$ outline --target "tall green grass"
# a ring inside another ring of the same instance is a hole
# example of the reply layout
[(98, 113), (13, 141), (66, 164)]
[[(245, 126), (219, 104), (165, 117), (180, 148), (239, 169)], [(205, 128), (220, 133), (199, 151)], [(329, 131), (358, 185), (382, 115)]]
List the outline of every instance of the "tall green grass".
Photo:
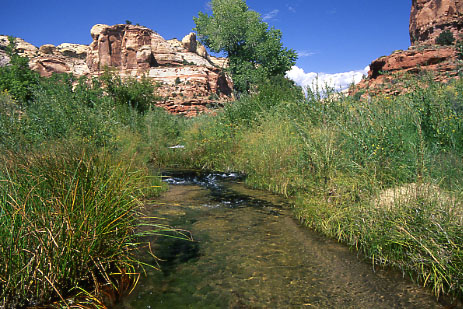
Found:
[(461, 160), (463, 153), (463, 80), (440, 84), (425, 76), (420, 79), (405, 79), (399, 83), (408, 87), (408, 93), (398, 96), (379, 96), (362, 99), (347, 96), (328, 90), (322, 94), (308, 90), (307, 97), (303, 96), (301, 90), (287, 82), (273, 81), (273, 87), (265, 85), (254, 95), (243, 97), (214, 116), (205, 116), (187, 121), (178, 141), (186, 146), (184, 150), (166, 153), (165, 162), (200, 168), (240, 171), (248, 175), (246, 182), (252, 186), (294, 197), (296, 216), (308, 226), (357, 248), (375, 264), (394, 266), (409, 274), (421, 284), (432, 287), (436, 295), (449, 294), (463, 297), (462, 245), (462, 180), (463, 167)]
[(159, 225), (157, 220), (141, 221), (145, 216), (139, 213), (140, 199), (159, 192), (163, 187), (158, 177), (149, 177), (151, 164), (156, 164), (154, 153), (159, 149), (165, 150), (177, 133), (175, 123), (167, 113), (152, 106), (154, 86), (146, 82), (138, 83), (134, 80), (123, 81), (108, 73), (101, 79), (88, 80), (84, 78), (77, 80), (72, 75), (55, 75), (47, 79), (37, 78), (26, 91), (30, 94), (28, 101), (22, 101), (5, 89), (0, 95), (0, 307), (12, 308), (61, 302), (58, 306), (74, 303), (102, 304), (110, 291), (121, 289), (119, 283), (135, 282), (140, 268), (133, 251), (140, 247), (136, 230), (139, 224), (148, 225), (153, 234), (170, 228)]
[(156, 190), (143, 171), (132, 169), (129, 163), (114, 160), (109, 154), (102, 151), (95, 152), (78, 147), (54, 147), (53, 149), (30, 153), (7, 152), (2, 154), (0, 200), (0, 304), (5, 307), (12, 308), (58, 301), (77, 293), (82, 289), (92, 292), (95, 287), (114, 284), (114, 273), (134, 273), (138, 262), (134, 258), (132, 250), (138, 246), (135, 229), (139, 221), (138, 211), (140, 204), (138, 198), (143, 187), (146, 192)]

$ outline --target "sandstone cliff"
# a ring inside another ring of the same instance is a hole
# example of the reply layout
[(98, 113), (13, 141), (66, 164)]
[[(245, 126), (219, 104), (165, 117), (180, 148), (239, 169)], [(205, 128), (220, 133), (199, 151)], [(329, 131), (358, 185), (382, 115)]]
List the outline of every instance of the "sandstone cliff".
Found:
[[(156, 93), (163, 99), (157, 104), (173, 113), (178, 113), (190, 116), (195, 115), (199, 112), (207, 111), (209, 107), (222, 104), (233, 99), (233, 85), (231, 79), (222, 70), (227, 64), (226, 60), (212, 57), (208, 55), (206, 49), (197, 41), (195, 33), (190, 33), (181, 41), (175, 39), (167, 41), (160, 35), (147, 27), (121, 24), (112, 26), (97, 24), (90, 30), (93, 41), (90, 46), (66, 43), (56, 46), (48, 44), (38, 48), (20, 39), (16, 40), (19, 53), (30, 58), (30, 67), (39, 72), (43, 76), (49, 76), (54, 73), (71, 73), (77, 76), (99, 76), (108, 66), (114, 70), (123, 77), (136, 77), (146, 76), (159, 86)], [(6, 36), (0, 36), (0, 46), (9, 44)], [(0, 61), (7, 62), (5, 55), (0, 54)]]
[(456, 77), (461, 73), (462, 61), (459, 57), (455, 46), (437, 46), (435, 41), (439, 34), (446, 30), (451, 31), (457, 40), (463, 35), (463, 1), (455, 0), (412, 0), (409, 31), (412, 45), (405, 51), (397, 51), (390, 55), (381, 57), (373, 61), (370, 65), (370, 70), (367, 78), (363, 80), (352, 89), (351, 93), (367, 90), (372, 94), (380, 93), (393, 94), (402, 92), (400, 85), (394, 84), (404, 73), (419, 74), (426, 72), (432, 72), (436, 81), (445, 82), (452, 78)]
[(435, 40), (442, 31), (449, 30), (453, 33), (455, 37), (462, 33), (463, 19), (463, 1), (457, 0), (413, 0), (412, 5), (410, 19), (410, 25), (409, 29), (410, 33), (410, 38), (412, 45), (425, 44), (433, 45)]

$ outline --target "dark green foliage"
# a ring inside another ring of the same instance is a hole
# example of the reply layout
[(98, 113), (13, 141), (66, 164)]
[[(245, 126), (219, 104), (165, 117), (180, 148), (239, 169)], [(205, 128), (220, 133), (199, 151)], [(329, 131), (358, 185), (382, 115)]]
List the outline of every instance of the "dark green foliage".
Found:
[(257, 86), (257, 92), (252, 95), (244, 95), (237, 101), (226, 106), (221, 115), (227, 123), (238, 125), (251, 125), (260, 118), (262, 114), (278, 111), (277, 107), (284, 102), (295, 102), (303, 100), (303, 94), (302, 89), (294, 84), (295, 83), (281, 76), (271, 77), (269, 80), (263, 82)]
[(129, 25), (132, 25), (132, 21), (128, 20), (127, 21), (126, 19), (125, 24)]
[(16, 53), (15, 38), (8, 36), (9, 44), (6, 49), (6, 52), (10, 59), (10, 64), (4, 67), (0, 67), (0, 91), (7, 90), (16, 101), (22, 105), (27, 104), (32, 98), (33, 89), (37, 84), (39, 80), (39, 76), (37, 72), (30, 70), (28, 65), (29, 61), (26, 57), (21, 57)]
[(451, 45), (455, 42), (455, 39), (453, 33), (449, 30), (444, 30), (436, 39), (436, 44), (444, 46)]
[(209, 16), (201, 12), (194, 18), (196, 25), (195, 29), (203, 43), (214, 52), (223, 52), (229, 57), (229, 71), (233, 78), (235, 89), (240, 92), (247, 92), (255, 85), (273, 76), (283, 76), (295, 63), (297, 56), (294, 50), (284, 48), (281, 42), (282, 35), (279, 30), (272, 28), (268, 29), (268, 24), (263, 22), (259, 14), (249, 9), (244, 0), (213, 0), (211, 3), (213, 15)]
[(458, 40), (460, 41), (457, 41), (456, 45), (457, 55), (460, 60), (463, 60), (463, 40)]
[(123, 81), (119, 75), (111, 73), (110, 70), (106, 70), (101, 77), (101, 80), (106, 88), (105, 88), (108, 93), (118, 105), (127, 105), (132, 107), (142, 114), (149, 110), (154, 104), (157, 98), (154, 95), (155, 87), (149, 79), (143, 76), (140, 80), (133, 78), (128, 78)]
[(109, 138), (111, 134), (111, 128), (115, 123), (114, 104), (111, 98), (104, 95), (98, 81), (89, 82), (84, 78), (80, 80), (73, 90), (73, 84), (76, 80), (70, 75), (58, 74), (46, 79), (42, 79), (40, 85), (34, 92), (34, 99), (26, 109), (27, 117), (22, 118), (23, 134), (23, 138), (32, 144), (41, 143), (42, 141), (63, 138), (76, 137), (89, 140), (96, 144), (103, 145)]

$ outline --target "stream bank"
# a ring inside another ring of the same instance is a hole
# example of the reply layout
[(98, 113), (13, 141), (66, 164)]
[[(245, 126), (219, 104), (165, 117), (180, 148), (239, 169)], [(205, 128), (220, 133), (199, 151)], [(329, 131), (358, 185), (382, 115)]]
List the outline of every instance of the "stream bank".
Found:
[[(190, 231), (195, 241), (191, 242), (171, 237), (160, 237), (153, 245), (162, 271), (149, 270), (132, 294), (120, 304), (120, 308), (260, 308), (265, 307), (286, 308), (290, 307), (341, 308), (443, 308), (428, 291), (405, 279), (398, 272), (378, 269), (360, 259), (345, 246), (309, 230), (293, 219), (292, 210), (284, 199), (266, 192), (245, 188), (237, 175), (221, 174), (203, 174), (190, 171), (184, 175), (178, 174), (166, 180), (171, 184), (169, 191), (145, 208), (150, 215), (161, 217), (172, 226)], [(152, 257), (145, 256), (144, 260), (149, 263), (156, 263)]]

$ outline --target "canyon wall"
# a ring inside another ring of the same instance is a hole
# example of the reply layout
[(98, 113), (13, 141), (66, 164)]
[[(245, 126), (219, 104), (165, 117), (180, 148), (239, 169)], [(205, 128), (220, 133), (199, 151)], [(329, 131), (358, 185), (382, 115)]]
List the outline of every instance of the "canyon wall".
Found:
[(371, 94), (383, 93), (388, 94), (397, 94), (404, 91), (399, 85), (395, 84), (404, 74), (419, 75), (427, 72), (431, 72), (435, 81), (445, 82), (460, 75), (463, 65), (461, 57), (455, 45), (447, 46), (436, 45), (436, 39), (443, 31), (450, 30), (457, 41), (463, 38), (463, 0), (412, 0), (409, 30), (411, 45), (406, 51), (398, 50), (388, 56), (379, 57), (370, 64), (370, 70), (367, 77), (358, 84), (351, 90), (351, 94), (367, 91)]
[(443, 30), (450, 30), (456, 38), (462, 33), (463, 19), (463, 1), (459, 0), (413, 0), (410, 17), (410, 24), (409, 28), (411, 44), (413, 45), (426, 44), (433, 45), (436, 39)]
[[(76, 44), (65, 43), (57, 46), (47, 44), (38, 48), (20, 39), (16, 39), (16, 46), (19, 54), (30, 58), (30, 67), (42, 76), (50, 76), (54, 73), (71, 73), (77, 76), (97, 76), (103, 73), (106, 68), (110, 68), (124, 78), (128, 77), (139, 78), (146, 76), (159, 86), (155, 93), (162, 98), (157, 104), (170, 112), (192, 116), (202, 112), (206, 112), (212, 107), (221, 105), (228, 101), (233, 100), (233, 83), (223, 70), (227, 65), (227, 59), (211, 57), (202, 45), (196, 41), (196, 36), (193, 32), (184, 37), (182, 41), (176, 39), (166, 40), (160, 35), (151, 29), (141, 26), (120, 24), (111, 26), (100, 24), (96, 24), (90, 31), (93, 41), (89, 46)], [(8, 44), (7, 36), (0, 36), (0, 47)], [(3, 51), (0, 55), (0, 62), (6, 63), (8, 59)]]

